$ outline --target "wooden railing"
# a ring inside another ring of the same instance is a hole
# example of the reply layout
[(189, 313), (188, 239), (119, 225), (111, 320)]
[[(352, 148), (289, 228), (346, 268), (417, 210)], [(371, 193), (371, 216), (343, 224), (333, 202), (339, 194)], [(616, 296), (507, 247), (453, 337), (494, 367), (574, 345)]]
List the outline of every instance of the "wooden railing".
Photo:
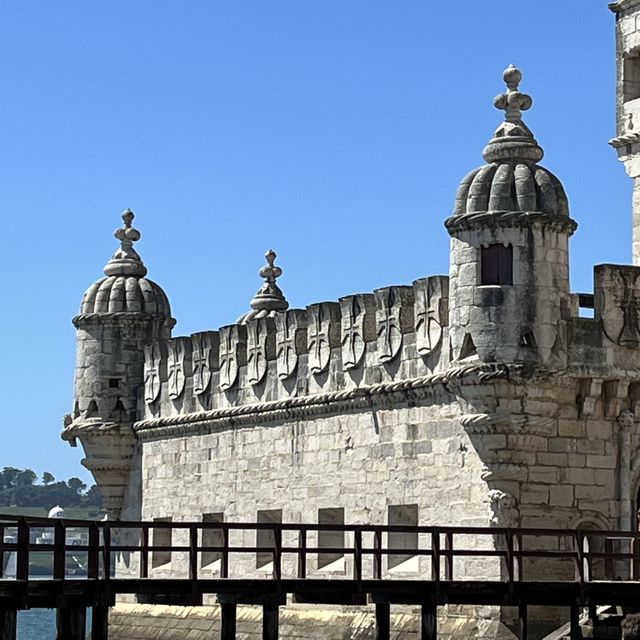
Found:
[[(137, 571), (117, 577), (143, 579), (161, 576), (193, 580), (241, 578), (250, 573), (265, 580), (304, 579), (321, 575), (322, 571), (313, 565), (319, 554), (345, 559), (342, 569), (331, 573), (332, 579), (370, 580), (393, 579), (400, 573), (403, 580), (451, 581), (468, 579), (513, 582), (544, 579), (571, 580), (582, 584), (602, 580), (634, 581), (640, 579), (640, 533), (616, 531), (372, 525), (331, 525), (286, 523), (182, 522), (91, 522), (79, 520), (0, 516), (0, 573), (12, 553), (16, 571), (1, 573), (0, 578), (19, 580), (35, 579), (34, 564), (47, 567), (46, 577), (61, 580), (78, 577), (69, 566), (69, 558), (75, 558), (86, 579), (109, 581), (113, 576), (117, 554), (131, 554), (138, 559)], [(320, 531), (343, 535), (344, 544), (332, 547), (312, 543)], [(496, 563), (491, 571), (470, 571), (465, 563), (466, 558)], [(389, 565), (389, 558), (417, 559), (411, 569), (394, 571)], [(202, 570), (203, 553), (217, 558), (215, 570)], [(253, 563), (258, 555), (272, 559), (261, 573)], [(390, 546), (389, 541), (405, 535), (407, 543), (399, 547)], [(202, 539), (213, 535), (219, 542), (205, 545)], [(165, 544), (154, 544), (154, 539), (165, 537), (172, 540)], [(154, 569), (154, 559), (171, 560)], [(269, 540), (258, 542), (259, 532)], [(255, 543), (246, 545), (247, 538), (255, 539)]]

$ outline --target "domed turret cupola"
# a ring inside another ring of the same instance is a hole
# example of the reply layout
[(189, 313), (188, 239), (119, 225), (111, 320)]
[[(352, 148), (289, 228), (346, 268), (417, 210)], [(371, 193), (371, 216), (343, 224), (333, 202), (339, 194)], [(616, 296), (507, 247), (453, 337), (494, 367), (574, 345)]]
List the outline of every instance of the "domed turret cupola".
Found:
[(138, 417), (138, 396), (144, 382), (144, 346), (155, 340), (168, 340), (175, 322), (171, 317), (169, 301), (160, 286), (146, 278), (147, 270), (133, 245), (142, 235), (132, 225), (135, 213), (128, 209), (122, 215), (124, 224), (113, 233), (121, 245), (103, 269), (106, 275), (88, 288), (81, 303), (80, 314), (72, 320), (77, 332), (77, 354), (73, 413), (66, 417), (62, 437), (74, 446), (79, 438), (87, 455), (82, 462), (93, 474), (100, 489), (110, 518), (119, 518), (135, 452), (132, 425)]
[(535, 362), (561, 364), (566, 354), (565, 320), (569, 310), (568, 239), (578, 226), (569, 216), (568, 201), (561, 183), (551, 172), (537, 164), (543, 158), (543, 151), (522, 119), (522, 112), (532, 107), (532, 97), (517, 90), (523, 74), (511, 64), (502, 75), (508, 90), (494, 99), (495, 106), (505, 112), (505, 118), (482, 153), (486, 163), (464, 177), (458, 189), (453, 215), (444, 223), (452, 238), (450, 256), (450, 333), (452, 357), (456, 360), (477, 359), (486, 362)]

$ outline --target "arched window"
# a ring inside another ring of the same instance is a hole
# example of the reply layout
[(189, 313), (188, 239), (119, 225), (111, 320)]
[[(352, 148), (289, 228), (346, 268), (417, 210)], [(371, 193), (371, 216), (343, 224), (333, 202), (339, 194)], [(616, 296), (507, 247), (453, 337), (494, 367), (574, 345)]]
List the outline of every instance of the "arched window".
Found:
[(481, 247), (481, 285), (509, 285), (513, 284), (513, 248), (511, 245), (495, 244)]

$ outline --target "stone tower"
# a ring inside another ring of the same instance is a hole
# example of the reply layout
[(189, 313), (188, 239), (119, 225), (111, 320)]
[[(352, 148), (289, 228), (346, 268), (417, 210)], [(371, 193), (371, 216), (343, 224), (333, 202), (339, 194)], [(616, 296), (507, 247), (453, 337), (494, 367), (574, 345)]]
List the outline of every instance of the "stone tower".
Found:
[(86, 455), (82, 463), (93, 475), (102, 493), (104, 503), (110, 518), (117, 519), (120, 515), (126, 485), (136, 486), (129, 476), (134, 465), (135, 447), (132, 426), (140, 414), (141, 391), (144, 385), (144, 363), (145, 349), (153, 341), (170, 339), (173, 325), (168, 299), (160, 286), (146, 278), (147, 270), (132, 244), (142, 235), (132, 225), (134, 214), (128, 208), (122, 215), (124, 226), (116, 230), (114, 235), (122, 244), (104, 268), (105, 276), (90, 286), (84, 295), (79, 314), (72, 320), (77, 332), (77, 350), (73, 414), (65, 417), (63, 438), (75, 446), (76, 438), (80, 440)]
[(616, 64), (617, 68), (616, 89), (616, 137), (609, 142), (617, 151), (619, 159), (623, 162), (626, 172), (633, 180), (633, 198), (632, 202), (633, 220), (633, 265), (640, 265), (640, 0), (619, 0), (608, 5), (616, 15)]
[(522, 119), (521, 112), (532, 107), (532, 97), (518, 91), (521, 72), (512, 65), (503, 74), (508, 91), (495, 97), (494, 106), (505, 111), (505, 119), (483, 151), (486, 164), (472, 171), (462, 180), (457, 193), (454, 213), (445, 223), (451, 237), (450, 266), (450, 355), (453, 360), (478, 359), (483, 362), (531, 362), (561, 365), (566, 358), (566, 323), (570, 310), (568, 266), (568, 239), (578, 225), (569, 217), (567, 197), (559, 180), (550, 172), (537, 164), (543, 158), (543, 151)]

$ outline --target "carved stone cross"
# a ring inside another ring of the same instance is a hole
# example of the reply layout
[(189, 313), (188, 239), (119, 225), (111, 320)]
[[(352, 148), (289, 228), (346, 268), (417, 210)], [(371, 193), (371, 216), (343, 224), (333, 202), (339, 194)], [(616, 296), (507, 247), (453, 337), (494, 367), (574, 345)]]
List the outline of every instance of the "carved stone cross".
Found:
[(239, 325), (230, 325), (220, 328), (220, 345), (219, 349), (220, 379), (220, 385), (221, 389), (226, 390), (231, 388), (236, 384), (238, 376), (239, 368), (245, 362), (241, 362), (246, 358), (246, 327)]
[(355, 368), (361, 361), (364, 355), (367, 341), (375, 340), (375, 297), (371, 294), (359, 294), (352, 296), (348, 296), (340, 299), (341, 310), (342, 348), (342, 358), (345, 369)]
[(277, 332), (276, 337), (277, 365), (278, 377), (283, 380), (288, 378), (295, 372), (298, 362), (298, 355), (301, 353), (306, 353), (306, 312), (302, 310), (288, 310), (276, 316), (276, 326)]
[(212, 375), (212, 371), (217, 365), (219, 349), (219, 336), (217, 332), (201, 332), (192, 335), (193, 353), (192, 352), (193, 374), (193, 389), (195, 395), (201, 395), (207, 390), (210, 384)]
[(428, 355), (439, 345), (442, 335), (442, 327), (448, 324), (448, 276), (433, 276), (416, 280), (413, 284), (415, 299), (415, 318), (416, 346), (419, 353), (424, 356)]
[(163, 354), (163, 349), (159, 343), (153, 343), (144, 347), (145, 356), (144, 373), (144, 398), (146, 404), (150, 404), (158, 398), (161, 388), (161, 369)]
[(339, 345), (339, 328), (338, 321), (340, 316), (339, 304), (327, 302), (314, 304), (307, 307), (309, 319), (308, 334), (308, 346), (309, 350), (308, 365), (311, 372), (315, 374), (321, 373), (328, 367), (331, 354), (331, 348)]
[(272, 318), (256, 318), (248, 321), (246, 326), (247, 330), (247, 373), (248, 381), (251, 385), (255, 385), (262, 381), (267, 371), (269, 356), (273, 357), (273, 342), (275, 338), (275, 326)]
[(375, 291), (377, 309), (376, 313), (378, 358), (382, 363), (391, 361), (399, 354), (403, 343), (403, 334), (413, 329), (413, 291), (411, 287), (398, 286), (379, 289)]

